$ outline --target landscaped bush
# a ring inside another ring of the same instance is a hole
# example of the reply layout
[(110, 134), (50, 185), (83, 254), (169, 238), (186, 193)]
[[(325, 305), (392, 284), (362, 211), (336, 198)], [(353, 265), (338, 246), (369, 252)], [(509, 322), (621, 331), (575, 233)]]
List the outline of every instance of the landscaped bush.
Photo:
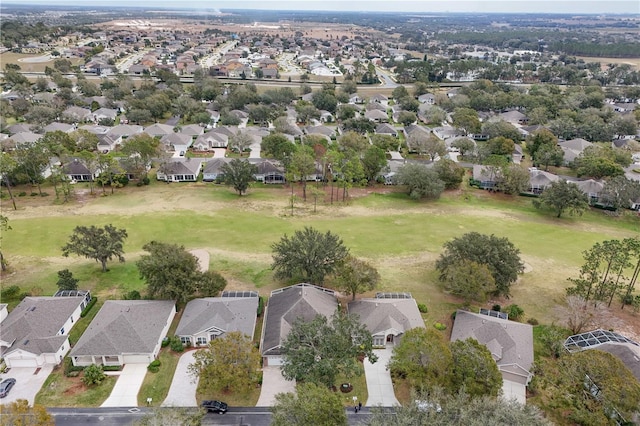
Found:
[(80, 371), (84, 370), (84, 367), (78, 366), (74, 366), (71, 359), (72, 358), (66, 357), (63, 362), (64, 370), (64, 375), (67, 377), (76, 377), (78, 376)]
[(161, 364), (160, 360), (156, 359), (149, 364), (147, 368), (150, 372), (155, 373), (157, 373)]
[(82, 379), (83, 383), (88, 386), (96, 384), (100, 384), (106, 377), (102, 368), (103, 367), (93, 364), (91, 364), (84, 369), (84, 373)]
[(111, 366), (102, 366), (103, 371), (120, 371), (122, 370), (122, 366), (118, 365), (113, 365)]
[(264, 311), (264, 300), (263, 296), (260, 296), (259, 298), (259, 302), (257, 310), (257, 316), (261, 316)]
[(83, 310), (80, 315), (81, 317), (85, 317), (91, 309), (96, 303), (97, 301), (97, 297), (92, 297), (88, 304), (87, 305)]
[(124, 299), (127, 300), (140, 300), (141, 298), (141, 294), (136, 290), (132, 290), (124, 295)]
[(509, 315), (509, 319), (511, 320), (518, 321), (524, 316), (524, 310), (517, 305), (515, 304), (511, 304), (513, 305), (510, 305), (505, 308), (505, 312)]
[(175, 336), (171, 338), (170, 346), (171, 348), (174, 352), (183, 352), (184, 350), (184, 346), (179, 337)]
[(501, 310), (501, 305), (497, 304), (495, 305), (493, 305), (492, 310), (498, 312), (502, 311)]
[(32, 192), (31, 191), (30, 196), (34, 197), (39, 195), (39, 193), (37, 192)]
[(150, 180), (149, 177), (145, 176), (142, 180), (143, 185), (148, 185), (150, 184)]
[(23, 197), (27, 195), (28, 194), (24, 191), (22, 191), (18, 193), (19, 198), (20, 197)]
[(12, 285), (4, 289), (0, 292), (0, 296), (3, 300), (15, 298), (18, 294), (20, 291), (20, 287), (16, 285)]
[(163, 348), (168, 346), (170, 342), (170, 339), (168, 337), (164, 337), (161, 343), (161, 347)]
[(539, 323), (537, 319), (535, 318), (529, 318), (527, 321), (527, 323), (533, 326), (538, 325)]
[(418, 308), (421, 313), (427, 313), (428, 311), (428, 309), (426, 305), (424, 304), (418, 304)]
[(435, 328), (440, 331), (443, 331), (447, 329), (447, 326), (445, 324), (438, 322), (437, 321), (434, 325)]

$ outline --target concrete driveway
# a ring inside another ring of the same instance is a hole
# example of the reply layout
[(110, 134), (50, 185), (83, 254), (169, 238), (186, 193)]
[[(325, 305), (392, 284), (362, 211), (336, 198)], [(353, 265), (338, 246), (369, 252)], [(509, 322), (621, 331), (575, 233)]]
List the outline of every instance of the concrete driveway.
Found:
[(167, 396), (162, 405), (164, 407), (197, 407), (196, 394), (198, 379), (194, 379), (188, 372), (188, 366), (194, 362), (193, 356), (196, 351), (192, 350), (185, 353), (179, 359), (171, 385)]
[(387, 368), (388, 363), (391, 358), (392, 352), (391, 348), (373, 350), (378, 357), (377, 363), (373, 364), (366, 357), (364, 361), (364, 367), (368, 393), (368, 399), (365, 405), (368, 407), (379, 406), (389, 407), (391, 406), (400, 405), (395, 396), (390, 372)]
[(263, 367), (263, 377), (260, 397), (256, 405), (260, 407), (273, 406), (275, 402), (275, 396), (279, 393), (295, 392), (295, 381), (287, 381), (282, 375), (280, 367), (277, 366)]
[(6, 404), (21, 399), (26, 399), (32, 406), (36, 395), (39, 392), (47, 378), (53, 370), (53, 365), (46, 365), (39, 370), (32, 368), (15, 367), (10, 369), (8, 373), (0, 374), (0, 381), (10, 378), (16, 379), (16, 383), (5, 398), (0, 399), (0, 404)]
[(116, 383), (110, 395), (100, 407), (137, 407), (138, 403), (137, 396), (147, 371), (147, 364), (126, 364), (120, 373)]

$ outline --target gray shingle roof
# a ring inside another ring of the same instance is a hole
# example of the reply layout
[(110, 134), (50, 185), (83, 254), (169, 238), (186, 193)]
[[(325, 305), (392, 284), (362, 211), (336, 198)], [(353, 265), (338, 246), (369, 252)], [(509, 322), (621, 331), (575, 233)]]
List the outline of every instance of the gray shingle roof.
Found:
[(298, 284), (293, 286), (277, 290), (272, 293), (267, 305), (262, 342), (262, 355), (280, 355), (280, 347), (290, 330), (293, 323), (299, 318), (309, 322), (319, 315), (329, 317), (333, 315), (338, 306), (334, 291), (329, 290), (314, 286), (310, 284)]
[(619, 358), (632, 373), (639, 382), (640, 380), (640, 350), (638, 347), (628, 343), (606, 343), (596, 347), (596, 349), (607, 352)]
[(105, 355), (110, 356), (128, 353), (151, 353), (162, 336), (160, 336), (170, 317), (175, 310), (175, 301), (113, 300), (107, 300), (89, 326), (70, 353), (71, 356), (94, 355)]
[[(489, 349), (499, 368), (502, 373), (514, 372), (515, 374), (529, 372), (533, 361), (533, 335), (531, 325), (516, 322), (474, 313), (458, 310), (456, 316), (451, 336), (451, 341), (462, 340), (472, 338), (485, 345)], [(523, 380), (524, 385), (527, 380)]]
[(258, 303), (258, 297), (215, 297), (191, 300), (186, 306), (175, 334), (181, 336), (192, 336), (213, 328), (227, 333), (235, 331), (239, 331), (253, 339)]
[(45, 353), (56, 352), (67, 338), (66, 336), (56, 336), (69, 318), (82, 302), (85, 297), (26, 297), (7, 317), (2, 323), (2, 327), (0, 331), (0, 340), (8, 343), (15, 342), (10, 347), (9, 352), (19, 349), (38, 355)]
[(365, 325), (372, 335), (376, 335), (386, 332), (391, 329), (396, 329), (399, 335), (413, 328), (425, 327), (424, 322), (417, 307), (416, 300), (412, 299), (362, 299), (350, 302), (348, 306), (349, 313), (358, 315), (362, 324)]

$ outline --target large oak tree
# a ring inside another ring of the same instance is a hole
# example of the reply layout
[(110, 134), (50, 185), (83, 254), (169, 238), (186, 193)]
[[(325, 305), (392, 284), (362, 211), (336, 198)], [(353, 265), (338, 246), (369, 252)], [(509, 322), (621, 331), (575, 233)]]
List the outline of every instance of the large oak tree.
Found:
[(124, 241), (127, 237), (127, 233), (125, 229), (119, 229), (111, 225), (106, 225), (102, 228), (93, 225), (89, 227), (81, 226), (76, 227), (71, 235), (68, 243), (62, 247), (62, 254), (66, 257), (73, 254), (96, 260), (101, 263), (103, 272), (107, 272), (107, 261), (116, 258), (121, 262), (124, 262), (123, 249)]

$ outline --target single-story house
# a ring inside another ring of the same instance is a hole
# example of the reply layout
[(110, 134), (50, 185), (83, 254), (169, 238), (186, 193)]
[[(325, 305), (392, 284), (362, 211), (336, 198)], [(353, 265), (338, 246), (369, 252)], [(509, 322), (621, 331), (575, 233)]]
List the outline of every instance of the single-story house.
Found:
[(434, 105), (435, 103), (435, 95), (434, 95), (430, 93), (426, 93), (421, 95), (417, 98), (420, 103), (430, 105)]
[(203, 160), (195, 158), (172, 158), (160, 166), (157, 173), (157, 180), (169, 182), (195, 182), (199, 176)]
[(144, 132), (151, 136), (160, 138), (167, 135), (174, 133), (174, 127), (166, 124), (160, 123), (156, 123), (145, 128), (144, 127)]
[(77, 366), (102, 365), (147, 364), (156, 359), (161, 347), (162, 341), (168, 331), (176, 312), (175, 301), (157, 300), (106, 300), (102, 307), (70, 353), (73, 365)]
[(91, 297), (87, 291), (81, 294), (69, 297), (27, 297), (21, 301), (19, 305), (11, 311), (2, 323), (2, 328), (0, 338), (0, 348), (7, 367), (30, 367), (37, 368), (47, 364), (59, 364), (70, 348), (68, 333), (77, 321)]
[(497, 183), (498, 177), (499, 179), (500, 170), (498, 167), (482, 165), (473, 165), (473, 179), (479, 183), (481, 189), (494, 189)]
[(253, 291), (246, 292), (223, 292), (221, 297), (202, 298), (191, 300), (186, 306), (175, 333), (181, 339), (182, 343), (188, 346), (206, 346), (211, 341), (228, 333), (237, 331), (253, 340), (259, 298), (257, 292)]
[(387, 105), (389, 100), (387, 96), (378, 93), (373, 95), (369, 98), (369, 103), (374, 103), (381, 104), (385, 106)]
[(253, 176), (255, 180), (260, 182), (277, 184), (278, 183), (284, 183), (286, 179), (285, 176), (285, 169), (274, 162), (276, 161), (264, 159), (256, 163), (257, 171)]
[(375, 109), (371, 109), (373, 110), (367, 110), (364, 115), (364, 117), (370, 121), (376, 122), (379, 123), (385, 123), (389, 121), (389, 118), (386, 112)]
[(379, 347), (387, 345), (393, 346), (398, 344), (403, 334), (407, 331), (414, 328), (424, 328), (425, 326), (416, 302), (409, 293), (378, 293), (375, 298), (361, 299), (353, 301), (348, 304), (348, 313), (357, 315), (360, 321), (369, 331), (373, 337), (373, 345)]
[(169, 148), (169, 150), (173, 151), (183, 157), (193, 142), (191, 135), (180, 133), (171, 133), (164, 136), (160, 139), (163, 144)]
[(180, 133), (184, 134), (189, 135), (193, 138), (195, 138), (200, 135), (204, 134), (204, 128), (201, 126), (197, 124), (191, 124), (189, 125), (184, 126), (180, 129)]
[(214, 132), (210, 132), (198, 136), (192, 146), (193, 149), (197, 151), (209, 151), (215, 148), (226, 148), (228, 145), (228, 140), (229, 138), (226, 134)]
[(53, 122), (44, 127), (43, 129), (46, 134), (48, 132), (61, 131), (65, 133), (70, 133), (77, 129), (74, 125), (66, 123), (57, 122)]
[(261, 351), (264, 366), (273, 366), (282, 365), (283, 359), (281, 348), (294, 322), (298, 320), (305, 321), (311, 321), (318, 315), (329, 317), (334, 314), (338, 306), (337, 298), (334, 291), (309, 284), (303, 283), (272, 291), (266, 308), (261, 339)]
[(507, 399), (515, 399), (522, 404), (526, 404), (526, 387), (533, 375), (531, 370), (534, 359), (533, 354), (533, 333), (531, 325), (516, 322), (488, 315), (472, 313), (467, 311), (457, 310), (450, 341), (465, 340), (471, 337), (487, 347), (496, 363), (503, 379), (503, 396)]
[(568, 164), (572, 162), (588, 147), (593, 145), (593, 144), (581, 138), (577, 138), (569, 140), (560, 142), (558, 144), (564, 152), (564, 163)]
[(396, 138), (398, 137), (398, 131), (394, 127), (387, 123), (382, 123), (378, 125), (377, 125), (374, 132), (376, 134), (388, 135), (392, 136)]
[(533, 168), (529, 171), (530, 178), (528, 192), (535, 194), (539, 194), (543, 192), (546, 188), (559, 179), (557, 175), (544, 171)]
[(230, 162), (230, 159), (222, 158), (213, 158), (215, 159), (208, 160), (205, 165), (203, 171), (203, 182), (213, 182), (223, 178), (223, 172), (222, 168), (228, 163)]
[(94, 177), (90, 170), (77, 158), (74, 159), (66, 163), (63, 168), (64, 173), (71, 181), (80, 182), (86, 182), (93, 181)]

